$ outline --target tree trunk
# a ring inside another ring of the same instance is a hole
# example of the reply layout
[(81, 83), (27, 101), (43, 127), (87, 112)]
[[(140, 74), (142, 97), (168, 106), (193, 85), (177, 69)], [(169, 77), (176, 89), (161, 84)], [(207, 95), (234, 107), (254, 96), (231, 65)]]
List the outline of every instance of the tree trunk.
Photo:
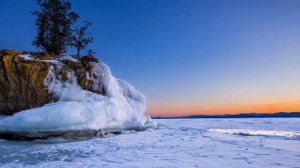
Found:
[(80, 58), (80, 48), (77, 48), (77, 58)]

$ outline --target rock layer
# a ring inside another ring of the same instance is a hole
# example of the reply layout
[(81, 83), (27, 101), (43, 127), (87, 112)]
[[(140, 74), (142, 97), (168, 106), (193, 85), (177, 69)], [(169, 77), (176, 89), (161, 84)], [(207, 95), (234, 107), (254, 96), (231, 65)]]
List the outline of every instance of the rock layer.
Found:
[(25, 55), (21, 52), (5, 50), (1, 50), (0, 53), (0, 114), (7, 115), (11, 115), (23, 110), (42, 106), (48, 103), (58, 101), (57, 97), (49, 92), (45, 83), (45, 79), (47, 76), (51, 67), (53, 67), (55, 71), (55, 77), (60, 80), (67, 81), (69, 77), (69, 73), (74, 71), (78, 84), (84, 89), (96, 93), (105, 95), (106, 93), (105, 88), (98, 83), (97, 84), (101, 86), (94, 87), (94, 81), (98, 80), (97, 75), (93, 74), (93, 69), (94, 63), (99, 61), (96, 58), (84, 57), (79, 60), (71, 57), (52, 57), (48, 55), (39, 53), (31, 53), (31, 55)]

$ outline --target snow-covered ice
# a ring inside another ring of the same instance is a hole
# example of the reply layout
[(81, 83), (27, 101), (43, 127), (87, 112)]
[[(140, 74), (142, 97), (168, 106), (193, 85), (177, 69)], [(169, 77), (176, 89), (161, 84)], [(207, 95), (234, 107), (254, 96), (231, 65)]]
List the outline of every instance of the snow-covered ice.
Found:
[(210, 129), (209, 131), (222, 133), (227, 134), (233, 134), (249, 136), (253, 135), (268, 136), (274, 136), (291, 137), (295, 137), (300, 136), (300, 132), (292, 131), (287, 131), (269, 130), (261, 130), (243, 129)]
[[(129, 131), (119, 135), (110, 135), (104, 138), (97, 138), (80, 141), (75, 141), (60, 139), (41, 140), (30, 142), (20, 142), (0, 140), (0, 167), (6, 168), (17, 167), (73, 167), (77, 168), (86, 167), (92, 168), (105, 167), (180, 167), (194, 167), (217, 168), (223, 167), (234, 168), (256, 168), (260, 167), (271, 168), (297, 168), (300, 164), (300, 119), (298, 118), (262, 118), (260, 119), (176, 119), (156, 120), (159, 124), (158, 129), (150, 129), (140, 132)], [(249, 130), (256, 132), (252, 134)], [(288, 132), (294, 134), (284, 134)], [(272, 131), (271, 135), (268, 131)]]

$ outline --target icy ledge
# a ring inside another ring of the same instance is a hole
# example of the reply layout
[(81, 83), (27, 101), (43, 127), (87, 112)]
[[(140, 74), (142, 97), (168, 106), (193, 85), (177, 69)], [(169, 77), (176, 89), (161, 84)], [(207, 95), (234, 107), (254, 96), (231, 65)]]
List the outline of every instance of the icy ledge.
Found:
[(41, 107), (22, 111), (12, 116), (0, 119), (0, 133), (4, 133), (15, 134), (23, 136), (38, 137), (43, 137), (49, 135), (74, 132), (86, 133), (91, 132), (93, 134), (107, 130), (113, 130), (142, 129), (149, 127), (156, 127), (156, 123), (148, 116), (144, 114), (145, 110), (145, 98), (143, 94), (137, 90), (131, 85), (125, 81), (117, 79), (112, 75), (108, 66), (103, 63), (93, 63), (93, 70), (91, 75), (96, 76), (93, 80), (93, 86), (96, 90), (98, 86), (104, 86), (106, 92), (106, 96), (83, 90), (78, 84), (74, 71), (68, 71), (68, 81), (62, 81), (55, 76), (54, 67), (51, 67), (47, 76), (44, 82), (50, 92), (60, 99), (58, 102), (47, 104)]

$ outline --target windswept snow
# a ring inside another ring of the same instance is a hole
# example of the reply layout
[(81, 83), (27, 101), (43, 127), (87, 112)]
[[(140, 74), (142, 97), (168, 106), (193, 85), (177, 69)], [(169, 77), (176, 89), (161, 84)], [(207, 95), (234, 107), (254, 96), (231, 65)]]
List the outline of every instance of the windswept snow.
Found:
[(263, 136), (273, 136), (290, 137), (295, 137), (300, 136), (300, 132), (292, 131), (287, 131), (269, 130), (262, 130), (244, 129), (211, 129), (208, 131), (221, 133), (228, 134), (246, 135), (252, 136), (250, 135), (256, 136), (254, 135)]
[(270, 136), (246, 136), (242, 134), (226, 134), (208, 131), (215, 128), (230, 129), (257, 130), (264, 130), (296, 132), (300, 132), (300, 119), (287, 118), (265, 119), (177, 119), (157, 120), (160, 124), (159, 129), (148, 129), (144, 131), (136, 132), (126, 132), (116, 136), (110, 135), (105, 138), (96, 138), (83, 141), (70, 141), (62, 139), (55, 139), (26, 142), (0, 141), (0, 168), (24, 167), (33, 168), (38, 167), (57, 168), (82, 167), (95, 168), (102, 167), (119, 168), (117, 167), (132, 168), (140, 167), (147, 168), (191, 168), (193, 167), (206, 168), (297, 168), (300, 164), (300, 138), (294, 137)]
[(43, 132), (56, 131), (79, 130), (92, 130), (107, 129), (111, 128), (116, 129), (143, 128), (149, 126), (155, 126), (150, 117), (145, 115), (145, 104), (146, 104), (144, 95), (129, 84), (127, 82), (117, 79), (112, 75), (108, 66), (102, 63), (94, 63), (93, 75), (97, 78), (93, 78), (94, 82), (94, 89), (99, 89), (103, 85), (107, 93), (105, 96), (90, 92), (82, 89), (77, 82), (75, 74), (72, 70), (68, 72), (68, 80), (64, 81), (55, 76), (54, 67), (50, 68), (48, 75), (45, 80), (45, 84), (50, 92), (58, 97), (59, 101), (55, 103), (51, 103), (39, 108), (25, 110), (14, 115), (0, 120), (0, 131), (3, 132), (7, 131), (14, 132)]

